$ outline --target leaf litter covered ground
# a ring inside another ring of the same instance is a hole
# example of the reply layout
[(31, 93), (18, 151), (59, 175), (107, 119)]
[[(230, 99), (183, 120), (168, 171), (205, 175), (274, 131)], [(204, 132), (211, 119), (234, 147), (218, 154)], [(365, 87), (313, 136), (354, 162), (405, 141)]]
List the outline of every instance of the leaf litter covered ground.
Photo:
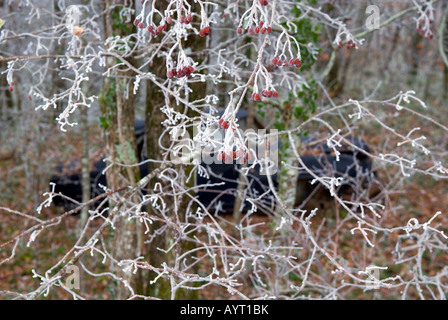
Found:
[[(73, 133), (69, 135), (51, 134), (41, 153), (33, 154), (11, 153), (11, 148), (1, 147), (0, 177), (3, 177), (0, 186), (0, 206), (23, 212), (32, 215), (36, 215), (36, 207), (43, 199), (42, 194), (48, 190), (48, 181), (60, 161), (67, 163), (76, 159), (76, 154), (80, 154), (81, 146), (78, 134)], [(331, 238), (333, 246), (331, 253), (350, 267), (357, 268), (368, 263), (388, 267), (388, 271), (382, 271), (382, 278), (399, 275), (404, 279), (412, 277), (412, 271), (408, 263), (394, 264), (396, 257), (394, 252), (399, 233), (392, 233), (372, 237), (374, 248), (366, 248), (366, 242), (361, 234), (351, 234), (350, 230), (356, 227), (355, 220), (347, 219), (347, 212), (335, 206), (334, 201), (321, 193), (311, 201), (310, 206), (319, 206), (319, 214), (313, 218), (311, 228), (317, 240)], [(40, 275), (56, 263), (73, 245), (78, 238), (79, 226), (79, 216), (69, 216), (55, 226), (45, 229), (28, 248), (26, 238), (18, 246), (15, 257), (0, 267), (0, 291), (30, 292), (39, 285), (38, 279), (33, 279), (31, 270), (36, 270)], [(444, 213), (436, 218), (435, 223), (444, 226), (448, 226), (448, 217), (446, 213), (448, 206), (448, 182), (424, 179), (416, 175), (388, 195), (389, 208), (396, 208), (384, 213), (381, 219), (381, 225), (386, 228), (406, 225), (411, 216), (422, 222), (428, 221), (438, 210)], [(93, 277), (85, 275), (82, 291), (84, 297), (92, 299), (109, 299), (114, 297), (110, 279), (106, 277)], [(15, 235), (33, 223), (16, 215), (0, 210), (0, 244), (7, 242)], [(400, 298), (401, 288), (364, 291), (358, 287), (340, 291), (339, 299), (365, 299), (369, 298), (392, 299)], [(433, 275), (444, 268), (448, 262), (446, 251), (436, 249), (432, 252), (425, 251), (422, 264), (424, 274)], [(257, 224), (255, 232), (267, 239), (277, 237), (276, 225), (270, 216), (254, 214), (250, 218), (251, 224)], [(199, 292), (198, 299), (236, 299), (224, 287), (211, 287)], [(25, 183), (27, 178), (24, 163), (28, 157), (32, 157), (37, 168), (40, 162), (45, 170), (35, 170), (33, 178), (33, 194), (29, 193), (30, 187)], [(102, 156), (101, 148), (102, 142), (98, 128), (93, 128), (91, 147), (92, 162)], [(330, 265), (327, 259), (319, 258), (320, 269), (311, 268), (311, 278), (330, 275), (334, 267)], [(236, 236), (231, 215), (227, 214), (218, 219), (227, 232)], [(240, 279), (241, 286), (237, 289), (250, 296), (252, 285), (248, 274), (243, 274)], [(48, 219), (61, 214), (63, 210), (53, 207), (43, 208), (39, 218)], [(52, 289), (47, 299), (65, 299), (71, 297), (66, 291)], [(409, 239), (401, 246), (411, 248), (405, 253), (412, 258), (417, 252), (418, 245)], [(84, 263), (99, 270), (106, 269), (98, 259), (86, 257)], [(0, 259), (5, 259), (11, 254), (12, 244), (0, 247)], [(291, 272), (288, 276), (288, 282), (300, 287), (302, 279)], [(208, 275), (212, 266), (210, 261), (204, 260), (200, 268)], [(379, 135), (372, 135), (367, 138), (368, 143), (374, 146), (379, 144)], [(418, 298), (417, 290), (410, 289), (408, 297)], [(316, 292), (304, 290), (303, 295), (313, 296)], [(97, 221), (92, 224), (92, 228), (98, 227), (101, 221)], [(297, 232), (303, 232), (300, 226), (296, 226)], [(303, 260), (309, 252), (303, 251)], [(339, 280), (351, 281), (340, 276)], [(380, 178), (387, 180), (387, 174)], [(288, 297), (287, 289), (283, 294)]]

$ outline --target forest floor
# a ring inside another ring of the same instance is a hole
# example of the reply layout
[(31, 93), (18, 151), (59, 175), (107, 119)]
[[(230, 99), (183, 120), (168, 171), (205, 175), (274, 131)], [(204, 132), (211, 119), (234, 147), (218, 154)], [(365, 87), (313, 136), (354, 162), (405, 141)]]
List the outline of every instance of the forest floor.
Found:
[[(81, 144), (76, 134), (65, 136), (63, 142), (58, 134), (48, 136), (49, 140), (34, 148), (23, 148), (17, 152), (11, 152), (12, 148), (0, 148), (0, 206), (32, 215), (36, 215), (36, 206), (44, 200), (42, 194), (48, 190), (48, 182), (59, 161), (69, 162), (75, 159), (74, 154), (80, 154)], [(31, 270), (42, 273), (63, 257), (64, 253), (71, 248), (77, 239), (79, 228), (79, 216), (69, 216), (60, 223), (44, 230), (28, 248), (26, 239), (20, 242), (14, 258), (0, 266), (0, 291), (30, 292), (39, 285), (38, 279), (33, 279)], [(444, 212), (437, 219), (438, 224), (448, 227), (448, 217), (445, 210), (448, 206), (448, 182), (414, 176), (405, 185), (401, 185), (401, 191), (390, 194), (388, 201), (400, 209), (385, 214), (383, 227), (404, 226), (408, 221), (410, 216), (417, 218), (421, 222), (427, 221), (438, 211)], [(352, 219), (339, 226), (340, 237), (336, 237), (337, 241), (337, 251), (341, 258), (350, 261), (365, 254), (365, 243), (360, 237), (351, 235), (350, 230), (356, 226)], [(405, 277), (410, 271), (405, 264), (397, 265), (391, 264), (395, 258), (393, 254), (398, 235), (394, 233), (385, 238), (378, 237), (375, 243), (377, 247), (376, 254), (378, 264), (382, 262), (390, 264), (390, 275), (400, 275)], [(0, 245), (8, 241), (22, 230), (33, 223), (0, 208)], [(332, 235), (334, 225), (347, 214), (333, 206), (334, 202), (330, 201), (324, 205), (329, 209), (330, 215), (317, 215), (313, 221), (313, 228), (321, 228), (320, 238)], [(107, 299), (112, 297), (110, 281), (105, 277), (92, 278), (86, 275), (87, 279), (82, 290), (87, 298), (96, 299)], [(448, 257), (444, 254), (437, 256), (430, 255), (425, 258), (426, 274), (432, 274), (445, 266), (448, 262)], [(229, 299), (233, 298), (225, 288), (214, 288), (199, 292), (199, 299)], [(262, 223), (256, 231), (268, 237), (272, 235), (273, 228), (269, 226), (272, 218), (262, 215), (252, 215), (252, 223)], [(45, 207), (38, 217), (44, 219), (53, 218), (62, 213), (61, 208)], [(46, 299), (64, 299), (71, 297), (65, 290), (52, 290)], [(370, 297), (360, 290), (353, 290), (346, 294), (345, 298), (354, 299)], [(95, 128), (95, 134), (91, 142), (92, 150), (97, 150), (101, 145), (99, 128)], [(222, 216), (223, 227), (232, 233), (232, 215)], [(0, 259), (5, 259), (11, 254), (12, 244), (0, 248)], [(381, 288), (381, 298), (398, 299), (400, 294), (396, 292), (391, 294)], [(243, 279), (241, 292), (250, 291), (250, 283), (249, 279)], [(367, 142), (371, 144), (377, 143), (378, 136), (371, 136)], [(92, 157), (98, 160), (101, 156), (101, 152), (92, 152)], [(205, 273), (210, 266), (205, 264), (202, 267)], [(93, 223), (92, 227), (97, 227), (100, 221)]]

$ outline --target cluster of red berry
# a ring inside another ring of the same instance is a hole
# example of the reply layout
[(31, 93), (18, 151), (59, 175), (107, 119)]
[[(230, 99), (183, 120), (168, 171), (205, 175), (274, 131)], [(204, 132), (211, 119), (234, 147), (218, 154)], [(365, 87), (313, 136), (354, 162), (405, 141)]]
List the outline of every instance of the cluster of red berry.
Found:
[(225, 130), (229, 128), (229, 122), (224, 120), (225, 119), (221, 118), (218, 123), (218, 125), (220, 129), (224, 129)]
[(256, 93), (253, 93), (252, 95), (252, 99), (255, 101), (260, 101), (261, 99), (260, 94)]
[(201, 37), (208, 36), (210, 33), (210, 29), (208, 26), (200, 30), (200, 35)]
[[(416, 32), (418, 33), (422, 33), (420, 34), (425, 35), (425, 40), (432, 39), (434, 38), (434, 33), (433, 35), (432, 31), (430, 35), (426, 35), (426, 31), (424, 29), (416, 28)], [(432, 21), (429, 22), (432, 23)]]
[[(259, 25), (254, 28), (255, 27), (251, 27), (248, 29), (248, 33), (251, 34), (257, 33), (263, 34), (268, 33), (272, 33), (272, 28), (270, 27), (264, 27), (264, 21), (260, 21)], [(241, 27), (239, 27), (238, 26), (237, 31), (238, 34), (242, 34), (243, 31)]]
[(167, 73), (167, 77), (171, 79), (175, 77), (178, 78), (185, 77), (189, 77), (194, 71), (195, 70), (194, 67), (190, 66), (185, 66), (185, 67), (177, 69), (177, 71), (174, 67), (172, 70), (168, 70)]
[[(356, 43), (350, 40), (347, 43), (347, 44), (346, 48), (349, 49), (352, 47), (356, 47)], [(343, 45), (342, 41), (340, 41), (338, 45), (338, 48), (341, 49)]]
[[(415, 32), (420, 33), (423, 35), (425, 35), (425, 39), (432, 39), (434, 38), (434, 34), (431, 32), (427, 26), (423, 25), (425, 18), (422, 18), (418, 20), (417, 19), (418, 25)], [(436, 12), (433, 8), (432, 12), (432, 16), (431, 14), (431, 10), (429, 8), (425, 10), (425, 14), (428, 18), (429, 16), (429, 23), (431, 26), (434, 22), (435, 21), (431, 19), (433, 18)], [(410, 19), (413, 20), (415, 19), (411, 17)], [(429, 32), (429, 36), (428, 34)]]
[(258, 93), (253, 93), (252, 95), (252, 99), (255, 101), (261, 101), (261, 97), (262, 96), (264, 97), (271, 98), (278, 98), (279, 95), (277, 91), (267, 90), (262, 90), (261, 93), (261, 95)]
[(140, 21), (137, 17), (134, 21), (134, 25), (139, 27), (142, 28), (143, 28), (144, 25), (142, 21)]
[(277, 66), (281, 67), (282, 66), (289, 66), (287, 65), (296, 66), (297, 68), (301, 68), (302, 67), (302, 63), (300, 59), (299, 58), (287, 60), (286, 59), (282, 61), (283, 60), (276, 58), (278, 57), (274, 57), (272, 60), (272, 63)]
[(242, 156), (244, 156), (244, 163), (246, 163), (251, 157), (250, 153), (245, 153), (241, 150), (237, 152), (233, 151), (232, 151), (228, 153), (222, 152), (218, 153), (217, 158), (218, 161), (224, 160), (224, 162), (229, 162)]
[[(165, 22), (164, 24), (162, 24), (157, 27), (153, 25), (149, 25), (147, 28), (147, 31), (151, 33), (154, 37), (155, 36), (159, 35), (162, 31), (166, 31), (168, 26), (167, 25)], [(134, 25), (141, 29), (145, 28), (144, 27), (144, 23), (137, 18), (134, 21)]]
[(159, 35), (162, 31), (166, 31), (167, 29), (167, 24), (162, 24), (164, 25), (161, 25), (156, 28), (155, 26), (151, 26), (151, 25), (147, 27), (148, 32), (149, 32), (154, 36), (155, 36)]
[(194, 19), (193, 18), (191, 14), (188, 14), (188, 15), (184, 17), (185, 16), (180, 16), (179, 20), (181, 24), (182, 23), (187, 24), (192, 23), (190, 22)]
[(217, 155), (217, 160), (219, 161), (224, 160), (226, 162), (232, 161), (232, 160), (237, 158), (236, 152), (233, 151), (228, 154), (222, 152)]
[(274, 98), (278, 98), (278, 93), (277, 91), (267, 90), (262, 90), (261, 93), (262, 96), (269, 98), (273, 97)]

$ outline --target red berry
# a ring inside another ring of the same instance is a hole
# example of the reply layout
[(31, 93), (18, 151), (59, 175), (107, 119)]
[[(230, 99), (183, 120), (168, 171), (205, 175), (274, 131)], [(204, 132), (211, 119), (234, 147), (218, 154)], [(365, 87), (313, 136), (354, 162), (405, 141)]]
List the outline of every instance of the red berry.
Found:
[(185, 23), (185, 18), (186, 17), (182, 16), (179, 18), (180, 22), (181, 23)]
[(188, 72), (192, 73), (192, 71), (193, 73), (195, 69), (193, 68), (195, 67), (190, 66), (188, 66)]
[(242, 34), (242, 28), (240, 27), (237, 28), (237, 33), (240, 34)]
[(139, 28), (143, 28), (144, 27), (144, 23), (142, 22), (141, 21), (138, 25)]
[(259, 94), (257, 93), (256, 92), (253, 96), (253, 99), (256, 101), (260, 101), (261, 99)]
[(260, 21), (259, 26), (260, 28), (263, 27), (264, 23), (264, 21)]
[(229, 128), (229, 122), (226, 121), (222, 118), (221, 118), (218, 123), (218, 125), (220, 129), (224, 129), (225, 130)]
[(254, 31), (252, 27), (249, 28), (249, 33), (252, 34), (254, 33)]
[(260, 32), (260, 28), (258, 27), (259, 26), (255, 27), (255, 33), (259, 33)]
[(282, 66), (282, 62), (283, 61), (279, 60), (278, 59), (277, 66)]
[(9, 88), (10, 93), (11, 92), (13, 92), (13, 87), (11, 85)]
[(277, 64), (278, 60), (275, 56), (272, 60), (273, 65), (274, 64)]
[(151, 32), (152, 33), (154, 29), (153, 26), (149, 25), (147, 28), (148, 32)]
[(268, 27), (267, 30), (268, 33), (271, 33), (272, 32), (272, 28), (270, 27)]
[(139, 19), (135, 19), (134, 21), (134, 25), (137, 26), (139, 25), (140, 21)]
[(266, 96), (268, 97), (272, 97), (273, 96), (273, 92), (270, 90), (268, 91), (267, 92)]
[(294, 63), (294, 59), (290, 59), (289, 63), (290, 65), (294, 65), (295, 61)]
[(261, 34), (265, 34), (266, 30), (266, 29), (264, 26), (260, 31)]
[(277, 97), (279, 96), (277, 91), (274, 91), (273, 93), (273, 97), (275, 98), (279, 98)]
[(210, 29), (208, 26), (204, 28), (205, 35), (208, 36), (210, 33)]
[(204, 29), (201, 29), (200, 32), (200, 36), (203, 37), (205, 36), (205, 32)]

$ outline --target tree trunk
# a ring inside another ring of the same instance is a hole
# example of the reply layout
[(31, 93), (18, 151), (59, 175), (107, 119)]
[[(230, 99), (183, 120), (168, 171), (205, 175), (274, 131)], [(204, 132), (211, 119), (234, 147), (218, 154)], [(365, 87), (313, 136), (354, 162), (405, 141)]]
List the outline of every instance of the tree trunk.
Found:
[[(160, 110), (166, 103), (165, 97), (158, 87), (150, 82), (148, 82), (146, 101), (146, 119), (147, 151), (149, 159), (162, 160), (162, 151), (160, 147), (159, 142), (166, 147), (170, 142), (166, 134), (161, 140), (160, 138), (165, 128), (160, 124), (167, 118)], [(160, 268), (164, 262), (169, 266), (174, 266), (175, 262), (175, 256), (164, 253), (158, 249), (168, 249), (170, 242), (175, 236), (174, 231), (165, 230), (163, 234), (154, 237), (150, 245), (149, 252), (149, 262), (153, 267)], [(174, 296), (171, 290), (171, 285), (169, 279), (159, 279), (156, 283), (148, 286), (146, 292), (147, 295), (163, 299), (197, 299), (197, 291), (193, 290), (177, 290)], [(177, 215), (181, 220), (185, 219), (186, 211), (189, 200), (187, 196), (179, 196), (175, 199), (168, 195), (164, 200), (168, 207), (168, 212), (174, 212), (174, 202), (177, 201), (178, 205)], [(200, 52), (205, 46), (205, 41), (196, 36), (192, 36), (184, 43), (185, 47), (191, 48), (193, 52)], [(201, 98), (205, 95), (205, 86), (201, 83), (194, 83), (190, 85), (192, 92), (186, 99), (192, 101)], [(166, 70), (164, 60), (156, 57), (153, 62), (151, 70), (157, 77), (166, 78)], [(194, 181), (185, 182), (185, 177), (189, 175), (192, 166), (178, 165), (176, 169), (179, 173), (179, 179), (178, 183), (192, 188)], [(178, 253), (182, 253), (192, 248), (192, 244), (186, 242), (180, 244)], [(151, 234), (163, 226), (163, 223), (154, 221), (152, 225)], [(166, 8), (167, 1), (158, 2), (155, 6), (162, 11)], [(158, 275), (154, 272), (148, 272), (148, 282), (154, 279)], [(149, 172), (153, 171), (158, 165), (151, 162), (149, 164)], [(164, 187), (171, 188), (165, 182), (155, 179), (155, 181), (160, 182)], [(197, 11), (198, 5), (192, 3), (192, 11)], [(178, 111), (182, 110), (183, 106), (172, 106)], [(151, 214), (159, 215), (155, 211)], [(146, 209), (150, 211), (151, 207)]]
[[(108, 125), (106, 132), (107, 155), (114, 161), (128, 165), (138, 163), (134, 121), (135, 98), (133, 94), (133, 78), (136, 74), (131, 70), (119, 70), (115, 69), (112, 77), (104, 78), (100, 99), (101, 110)], [(114, 241), (112, 251), (113, 257), (118, 261), (138, 258), (141, 254), (141, 226), (137, 219), (128, 219), (130, 215), (126, 214), (126, 205), (122, 207), (120, 215), (116, 218), (114, 233)], [(129, 185), (134, 185), (139, 178), (138, 168), (121, 167), (114, 164), (106, 173), (108, 188), (113, 189)], [(112, 20), (113, 12), (104, 15), (104, 21), (105, 39), (115, 34), (122, 36), (122, 30), (119, 26), (124, 24), (124, 28), (133, 29), (133, 23), (116, 23)], [(142, 292), (141, 272), (134, 275), (130, 272), (124, 272), (121, 267), (116, 266), (116, 273), (118, 277), (128, 282), (138, 294)], [(115, 298), (122, 299), (129, 297), (129, 292), (122, 283), (117, 283)], [(106, 70), (115, 65), (115, 58), (106, 57)], [(130, 64), (134, 64), (133, 58), (126, 58)], [(104, 2), (105, 9), (110, 11), (108, 3)], [(129, 7), (134, 7), (133, 1)]]
[[(81, 135), (82, 145), (81, 166), (82, 164), (81, 173), (82, 197), (82, 202), (85, 203), (90, 200), (91, 196), (90, 177), (89, 148), (89, 132), (88, 115), (88, 111), (87, 107), (80, 107), (80, 121)], [(89, 213), (89, 206), (82, 207), (81, 214), (80, 225), (79, 227), (81, 233), (87, 221)]]

